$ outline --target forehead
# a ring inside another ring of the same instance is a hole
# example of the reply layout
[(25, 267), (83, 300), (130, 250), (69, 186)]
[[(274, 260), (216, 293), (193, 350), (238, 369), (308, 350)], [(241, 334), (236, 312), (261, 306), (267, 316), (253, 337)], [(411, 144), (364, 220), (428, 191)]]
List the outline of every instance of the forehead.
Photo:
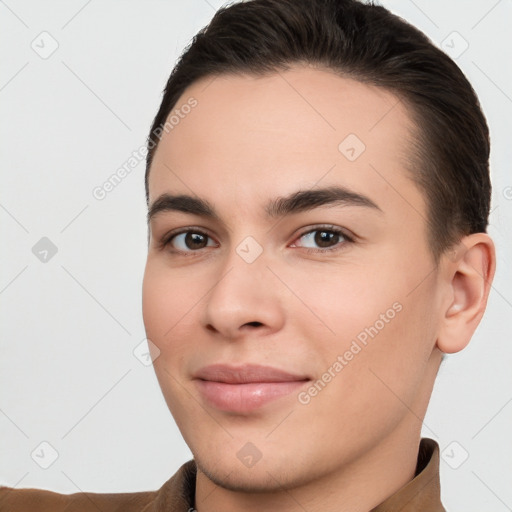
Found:
[[(393, 94), (386, 90), (337, 75), (330, 71), (306, 66), (297, 66), (289, 70), (261, 76), (243, 75), (224, 75), (204, 78), (192, 84), (182, 95), (173, 109), (176, 121), (162, 137), (154, 157), (149, 180), (150, 203), (163, 192), (179, 192), (204, 196), (215, 194), (215, 200), (226, 201), (235, 194), (249, 205), (260, 198), (318, 185), (340, 184), (376, 197), (389, 196), (392, 190), (397, 188), (416, 203), (423, 201), (405, 169), (409, 136), (414, 127), (405, 105)], [(195, 104), (194, 108), (182, 108), (188, 104)]]

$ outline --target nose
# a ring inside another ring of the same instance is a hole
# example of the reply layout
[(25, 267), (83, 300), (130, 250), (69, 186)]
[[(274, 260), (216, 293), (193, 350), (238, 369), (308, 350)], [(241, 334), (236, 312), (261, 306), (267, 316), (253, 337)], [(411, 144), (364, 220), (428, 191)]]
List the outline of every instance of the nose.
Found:
[(254, 262), (246, 262), (234, 249), (223, 263), (209, 292), (203, 302), (202, 318), (204, 327), (221, 339), (232, 340), (237, 340), (253, 331), (259, 335), (268, 335), (282, 328), (284, 322), (283, 293), (283, 285), (269, 267), (264, 251)]

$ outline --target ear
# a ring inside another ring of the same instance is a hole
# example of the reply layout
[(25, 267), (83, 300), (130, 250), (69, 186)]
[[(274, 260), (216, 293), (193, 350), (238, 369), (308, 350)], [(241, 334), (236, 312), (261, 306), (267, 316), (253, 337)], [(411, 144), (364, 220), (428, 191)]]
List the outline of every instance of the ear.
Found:
[(461, 240), (456, 249), (442, 256), (443, 271), (446, 287), (446, 298), (443, 305), (439, 334), (436, 346), (444, 353), (455, 353), (466, 347), (475, 331), (484, 313), (495, 272), (496, 262), (495, 248), (492, 239), (485, 233), (476, 233), (466, 236)]

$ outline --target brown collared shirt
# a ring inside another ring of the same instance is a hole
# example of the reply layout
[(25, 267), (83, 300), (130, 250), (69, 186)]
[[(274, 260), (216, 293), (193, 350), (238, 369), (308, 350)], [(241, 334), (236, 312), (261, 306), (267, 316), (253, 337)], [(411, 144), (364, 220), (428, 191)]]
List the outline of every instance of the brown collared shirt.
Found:
[[(9, 487), (0, 487), (0, 512), (171, 512), (193, 512), (195, 500), (196, 465), (193, 459), (180, 466), (178, 471), (157, 490), (127, 493), (103, 493), (83, 492), (71, 494), (63, 494), (41, 489), (17, 489)], [(422, 438), (420, 444), (415, 477), (370, 512), (446, 512), (440, 500), (439, 457), (439, 446), (433, 439)]]

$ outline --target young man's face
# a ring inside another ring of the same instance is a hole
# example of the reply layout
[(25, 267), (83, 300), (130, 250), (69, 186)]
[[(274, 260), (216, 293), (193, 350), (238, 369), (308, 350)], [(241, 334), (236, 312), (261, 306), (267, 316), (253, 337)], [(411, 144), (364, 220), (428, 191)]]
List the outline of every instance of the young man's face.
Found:
[[(289, 71), (264, 77), (224, 76), (197, 81), (184, 92), (173, 112), (193, 97), (198, 104), (162, 137), (151, 168), (149, 183), (149, 206), (163, 194), (188, 195), (207, 202), (219, 218), (169, 209), (158, 212), (150, 221), (151, 236), (143, 289), (143, 314), (148, 338), (161, 351), (153, 363), (164, 397), (200, 469), (215, 482), (232, 489), (267, 490), (304, 483), (371, 456), (374, 447), (404, 445), (414, 449), (442, 353), (436, 346), (440, 303), (439, 282), (427, 241), (426, 200), (407, 174), (405, 161), (411, 125), (406, 108), (392, 93), (323, 71), (298, 66)], [(271, 367), (293, 375), (294, 382), (274, 382), (279, 378), (256, 373), (244, 376), (260, 384), (221, 384), (234, 374), (220, 372), (199, 375), (205, 367), (219, 364), (244, 370), (245, 364)], [(339, 201), (299, 208), (299, 203), (278, 203), (269, 216), (266, 205), (301, 191), (312, 192), (336, 186), (350, 193)], [(170, 239), (167, 235), (187, 231)]]

